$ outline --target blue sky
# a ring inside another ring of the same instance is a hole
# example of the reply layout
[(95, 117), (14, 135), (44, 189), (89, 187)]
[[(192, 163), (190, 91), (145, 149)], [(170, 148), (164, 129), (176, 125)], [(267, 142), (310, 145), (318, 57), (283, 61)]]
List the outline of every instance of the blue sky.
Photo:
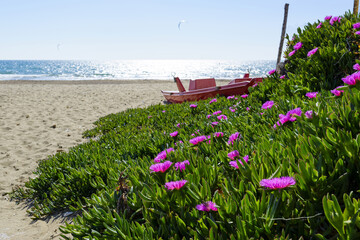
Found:
[[(19, 0), (1, 0), (0, 15), (0, 59), (83, 59), (96, 60), (149, 59), (204, 59), (227, 60), (276, 60), (279, 45), (285, 4), (290, 3), (287, 27), (287, 34), (292, 35), (300, 27), (323, 18), (327, 15), (342, 15), (347, 11), (353, 8), (353, 0), (257, 0), (133, 0)], [(182, 20), (186, 20), (178, 30), (178, 23)]]

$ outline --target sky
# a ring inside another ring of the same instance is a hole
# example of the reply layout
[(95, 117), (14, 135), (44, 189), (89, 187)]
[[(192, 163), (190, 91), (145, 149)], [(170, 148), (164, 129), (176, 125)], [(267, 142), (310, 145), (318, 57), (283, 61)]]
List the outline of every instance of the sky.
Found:
[[(20, 60), (24, 59), (43, 60), (117, 60), (140, 59), (203, 59), (226, 60), (276, 60), (279, 46), (284, 14), (284, 4), (289, 2), (289, 8), (287, 26), (287, 32), (290, 36), (297, 31), (298, 27), (321, 20), (328, 15), (338, 16), (353, 9), (353, 0), (244, 0), (59, 0), (0, 0), (0, 60)], [(179, 29), (178, 24), (183, 20), (181, 24)]]

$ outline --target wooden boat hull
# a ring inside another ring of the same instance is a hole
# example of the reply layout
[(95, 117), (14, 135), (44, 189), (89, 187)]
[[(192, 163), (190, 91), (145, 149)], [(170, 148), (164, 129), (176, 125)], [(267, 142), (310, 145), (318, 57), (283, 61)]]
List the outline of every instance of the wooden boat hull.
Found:
[(250, 79), (237, 82), (233, 82), (227, 85), (213, 87), (196, 90), (182, 92), (174, 91), (161, 91), (166, 100), (171, 103), (178, 103), (202, 100), (215, 97), (218, 95), (221, 96), (226, 96), (239, 95), (243, 94), (248, 93), (248, 88), (258, 82), (262, 82), (262, 78), (254, 78)]

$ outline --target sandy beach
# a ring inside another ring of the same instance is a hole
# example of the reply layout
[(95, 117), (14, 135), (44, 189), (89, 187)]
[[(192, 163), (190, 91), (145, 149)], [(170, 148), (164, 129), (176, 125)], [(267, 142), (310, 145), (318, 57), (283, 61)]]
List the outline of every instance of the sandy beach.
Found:
[(84, 131), (93, 127), (93, 123), (99, 118), (108, 114), (122, 111), (128, 108), (145, 107), (154, 104), (163, 103), (163, 97), (160, 90), (176, 90), (176, 86), (173, 81), (138, 80), (116, 81), (102, 81), (0, 81), (0, 217), (0, 240), (9, 239), (59, 239), (60, 232), (58, 228), (65, 219), (61, 216), (54, 217), (44, 220), (33, 221), (27, 213), (25, 204), (19, 204), (9, 201), (8, 193), (16, 186), (23, 186), (27, 179), (34, 176), (33, 172), (36, 168), (38, 160), (45, 159), (59, 151), (66, 151), (70, 148), (87, 140), (81, 137)]

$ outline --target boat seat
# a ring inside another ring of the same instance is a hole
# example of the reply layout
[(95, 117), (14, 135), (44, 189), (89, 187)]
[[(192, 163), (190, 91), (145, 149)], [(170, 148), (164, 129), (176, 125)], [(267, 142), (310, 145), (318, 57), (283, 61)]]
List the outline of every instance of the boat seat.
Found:
[(216, 87), (216, 82), (214, 78), (208, 78), (206, 79), (202, 79), (190, 80), (189, 85), (189, 90), (195, 90), (207, 88), (214, 87)]
[(174, 81), (176, 82), (179, 92), (185, 92), (186, 91), (180, 79), (178, 78), (180, 77), (174, 77)]

